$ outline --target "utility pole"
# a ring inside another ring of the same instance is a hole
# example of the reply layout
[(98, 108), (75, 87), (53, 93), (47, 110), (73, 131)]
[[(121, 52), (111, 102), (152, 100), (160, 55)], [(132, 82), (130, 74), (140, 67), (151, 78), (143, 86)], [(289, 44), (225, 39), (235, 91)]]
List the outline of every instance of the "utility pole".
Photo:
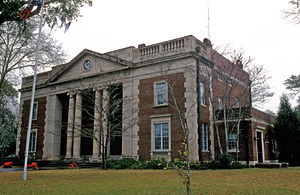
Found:
[(29, 116), (27, 133), (26, 142), (25, 153), (24, 168), (22, 176), (22, 180), (27, 180), (27, 166), (28, 160), (29, 146), (30, 138), (32, 123), (33, 108), (34, 102), (36, 85), (37, 73), (37, 66), (39, 62), (40, 54), (39, 56), (40, 46), (40, 42), (42, 29), (43, 23), (43, 11), (44, 1), (42, 0), (42, 5), (40, 14), (39, 29), (38, 33), (36, 49), (35, 54), (35, 64), (33, 69), (34, 69), (33, 83), (32, 88), (32, 92), (30, 108), (30, 112)]
[(207, 27), (208, 39), (210, 40), (211, 39), (210, 34), (210, 7), (209, 0), (207, 0)]

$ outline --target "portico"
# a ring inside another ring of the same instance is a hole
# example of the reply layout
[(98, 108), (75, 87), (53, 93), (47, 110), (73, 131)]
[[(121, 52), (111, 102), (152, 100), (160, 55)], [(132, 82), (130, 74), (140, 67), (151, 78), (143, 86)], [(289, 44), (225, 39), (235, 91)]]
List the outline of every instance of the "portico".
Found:
[[(86, 90), (81, 90), (74, 92), (70, 92), (67, 94), (69, 98), (68, 113), (66, 151), (65, 159), (74, 159), (78, 160), (82, 158), (81, 148), (86, 146), (81, 144), (81, 140), (84, 138), (92, 138), (92, 152), (90, 151), (92, 155), (90, 160), (98, 161), (101, 157), (101, 151), (103, 151), (103, 144), (105, 143), (107, 134), (107, 115), (109, 100), (108, 87), (100, 87), (92, 89), (92, 97), (86, 98)], [(91, 110), (93, 113), (93, 130), (92, 135), (89, 131), (90, 129), (84, 127), (83, 114), (89, 115)], [(83, 100), (85, 97), (87, 102), (88, 101), (90, 105), (94, 104), (94, 107), (88, 111), (88, 107), (83, 105)]]

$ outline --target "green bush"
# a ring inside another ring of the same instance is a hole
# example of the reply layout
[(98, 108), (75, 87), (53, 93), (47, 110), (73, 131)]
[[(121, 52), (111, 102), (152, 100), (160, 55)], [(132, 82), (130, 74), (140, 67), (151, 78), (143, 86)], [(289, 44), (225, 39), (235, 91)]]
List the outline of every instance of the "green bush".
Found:
[(220, 154), (217, 158), (218, 162), (219, 160), (220, 168), (223, 169), (229, 169), (231, 168), (231, 164), (233, 159), (231, 155), (227, 153), (222, 153), (224, 154)]
[(155, 159), (157, 160), (145, 161), (141, 161), (141, 169), (163, 169), (167, 167), (167, 162), (163, 160)]
[(129, 169), (132, 165), (137, 164), (137, 161), (135, 159), (129, 158), (124, 158), (120, 160), (109, 160), (107, 164), (107, 167), (113, 169)]
[(182, 161), (178, 160), (174, 161), (172, 161), (168, 162), (167, 167), (169, 169), (177, 168), (184, 169), (186, 167), (186, 163)]
[(246, 165), (244, 165), (241, 163), (237, 161), (233, 161), (230, 166), (231, 169), (239, 169), (246, 168)]
[(220, 169), (220, 162), (216, 160), (213, 159), (211, 160), (207, 163), (207, 168), (210, 169)]
[(192, 163), (190, 166), (192, 170), (204, 170), (208, 169), (208, 162), (201, 162), (199, 163)]
[[(173, 169), (175, 168), (186, 169), (187, 166), (185, 162), (181, 161), (170, 161), (168, 162), (162, 159), (157, 159), (149, 161), (139, 160), (141, 161), (136, 161), (135, 159), (129, 158), (124, 158), (120, 160), (109, 160), (107, 166), (108, 168), (113, 169)], [(207, 162), (193, 163), (190, 164), (190, 168), (193, 170), (217, 169), (238, 169), (246, 167), (242, 164), (236, 161), (232, 162), (232, 157), (228, 154), (224, 153), (224, 154), (219, 155), (217, 159), (213, 159)]]

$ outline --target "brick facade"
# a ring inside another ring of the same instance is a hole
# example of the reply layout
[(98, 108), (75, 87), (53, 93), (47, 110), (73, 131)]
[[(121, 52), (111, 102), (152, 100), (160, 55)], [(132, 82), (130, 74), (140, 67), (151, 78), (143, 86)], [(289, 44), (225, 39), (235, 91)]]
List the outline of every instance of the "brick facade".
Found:
[(179, 157), (178, 150), (181, 150), (180, 144), (183, 142), (184, 135), (183, 135), (180, 122), (177, 116), (176, 110), (174, 108), (174, 102), (169, 90), (168, 96), (168, 100), (169, 106), (154, 106), (154, 83), (158, 81), (167, 80), (173, 88), (178, 107), (183, 113), (185, 112), (184, 103), (185, 105), (184, 91), (185, 93), (184, 82), (185, 82), (184, 73), (169, 74), (166, 79), (162, 76), (144, 79), (140, 80), (139, 87), (139, 110), (140, 108), (139, 115), (140, 120), (139, 123), (139, 143), (138, 141), (139, 149), (138, 154), (141, 159), (150, 160), (151, 142), (151, 116), (160, 115), (171, 114), (171, 158), (173, 159)]
[[(35, 158), (40, 159), (42, 158), (43, 154), (44, 143), (45, 124), (46, 104), (47, 102), (45, 97), (41, 98), (38, 98), (34, 101), (38, 103), (37, 119), (32, 121), (32, 129), (36, 129), (37, 131), (36, 152), (32, 153), (29, 153), (30, 156), (35, 156)], [(26, 139), (28, 124), (30, 105), (30, 100), (25, 100), (23, 104), (22, 120), (21, 127), (21, 135), (20, 144), (19, 149), (20, 147), (19, 154), (18, 154), (20, 158), (24, 158), (25, 153)]]

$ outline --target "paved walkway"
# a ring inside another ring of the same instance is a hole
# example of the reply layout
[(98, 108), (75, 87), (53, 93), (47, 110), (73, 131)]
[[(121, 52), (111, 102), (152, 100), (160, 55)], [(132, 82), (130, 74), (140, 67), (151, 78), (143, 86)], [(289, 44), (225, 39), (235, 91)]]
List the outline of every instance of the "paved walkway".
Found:
[(12, 172), (21, 171), (24, 169), (22, 168), (0, 168), (0, 173), (3, 172)]

